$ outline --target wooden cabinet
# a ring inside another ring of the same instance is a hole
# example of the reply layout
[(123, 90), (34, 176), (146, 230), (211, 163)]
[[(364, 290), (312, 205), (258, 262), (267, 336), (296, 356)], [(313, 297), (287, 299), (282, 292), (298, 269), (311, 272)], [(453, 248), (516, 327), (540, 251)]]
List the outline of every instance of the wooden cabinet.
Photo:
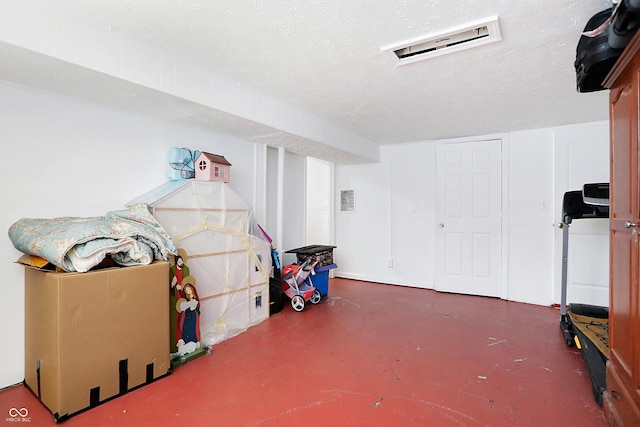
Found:
[(609, 359), (606, 372), (606, 390), (604, 394), (604, 409), (607, 419), (612, 426), (640, 426), (640, 302), (639, 298), (640, 262), (640, 180), (638, 140), (640, 91), (640, 32), (626, 48), (604, 83), (610, 90), (611, 165), (610, 216), (610, 264)]

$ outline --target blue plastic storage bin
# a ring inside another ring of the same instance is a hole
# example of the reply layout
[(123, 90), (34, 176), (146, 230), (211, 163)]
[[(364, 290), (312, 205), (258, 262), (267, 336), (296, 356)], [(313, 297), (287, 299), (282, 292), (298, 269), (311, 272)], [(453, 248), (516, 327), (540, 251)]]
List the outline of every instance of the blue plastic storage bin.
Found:
[(329, 264), (331, 265), (321, 266), (315, 268), (315, 275), (311, 275), (311, 280), (314, 287), (319, 290), (322, 296), (327, 296), (328, 292), (329, 270), (337, 268), (337, 264)]

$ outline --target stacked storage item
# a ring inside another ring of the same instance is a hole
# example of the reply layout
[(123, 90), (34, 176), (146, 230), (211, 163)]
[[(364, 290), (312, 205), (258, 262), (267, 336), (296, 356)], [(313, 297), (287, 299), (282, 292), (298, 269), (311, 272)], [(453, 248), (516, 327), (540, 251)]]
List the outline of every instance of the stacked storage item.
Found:
[(199, 305), (196, 312), (199, 329), (197, 333), (197, 346), (210, 346), (242, 332), (248, 328), (260, 323), (269, 317), (269, 279), (271, 268), (271, 247), (260, 228), (253, 220), (250, 207), (224, 182), (183, 180), (170, 181), (129, 203), (146, 203), (152, 214), (170, 235), (179, 251), (182, 266), (172, 265), (171, 283), (168, 287), (172, 296), (172, 352), (179, 351), (180, 337), (180, 325), (191, 313), (188, 299), (178, 294), (183, 286), (194, 285)]
[(169, 267), (168, 262), (156, 261), (149, 265), (96, 269), (85, 273), (49, 271), (30, 266), (25, 267), (25, 384), (52, 414), (56, 421), (61, 421), (168, 375), (171, 371), (169, 348), (169, 328), (166, 321), (169, 298), (162, 285), (166, 283)]
[(314, 287), (319, 290), (322, 296), (326, 296), (328, 293), (328, 282), (330, 270), (338, 267), (334, 262), (333, 250), (337, 246), (325, 245), (310, 245), (286, 251), (286, 253), (291, 253), (296, 254), (298, 264), (302, 265), (308, 258), (312, 257), (316, 258), (318, 262), (315, 268), (315, 274), (311, 279)]

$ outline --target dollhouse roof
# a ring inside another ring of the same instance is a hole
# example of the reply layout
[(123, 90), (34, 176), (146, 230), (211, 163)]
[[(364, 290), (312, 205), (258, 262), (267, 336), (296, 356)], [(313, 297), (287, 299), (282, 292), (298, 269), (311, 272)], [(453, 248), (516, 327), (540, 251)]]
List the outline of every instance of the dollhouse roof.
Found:
[(210, 162), (220, 164), (231, 166), (231, 163), (228, 162), (224, 156), (205, 152), (201, 152), (201, 153), (198, 157), (198, 158), (203, 156), (207, 158)]

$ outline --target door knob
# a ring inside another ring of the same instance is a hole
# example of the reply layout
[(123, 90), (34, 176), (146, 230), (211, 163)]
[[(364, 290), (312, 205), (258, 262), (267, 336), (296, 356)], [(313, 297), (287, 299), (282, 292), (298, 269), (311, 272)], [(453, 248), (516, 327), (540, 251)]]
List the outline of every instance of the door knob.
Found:
[(638, 225), (635, 223), (633, 223), (629, 221), (626, 221), (625, 223), (625, 227), (629, 229), (630, 228), (634, 228)]
[(439, 223), (438, 226), (440, 228), (444, 228), (445, 227), (444, 223)]

